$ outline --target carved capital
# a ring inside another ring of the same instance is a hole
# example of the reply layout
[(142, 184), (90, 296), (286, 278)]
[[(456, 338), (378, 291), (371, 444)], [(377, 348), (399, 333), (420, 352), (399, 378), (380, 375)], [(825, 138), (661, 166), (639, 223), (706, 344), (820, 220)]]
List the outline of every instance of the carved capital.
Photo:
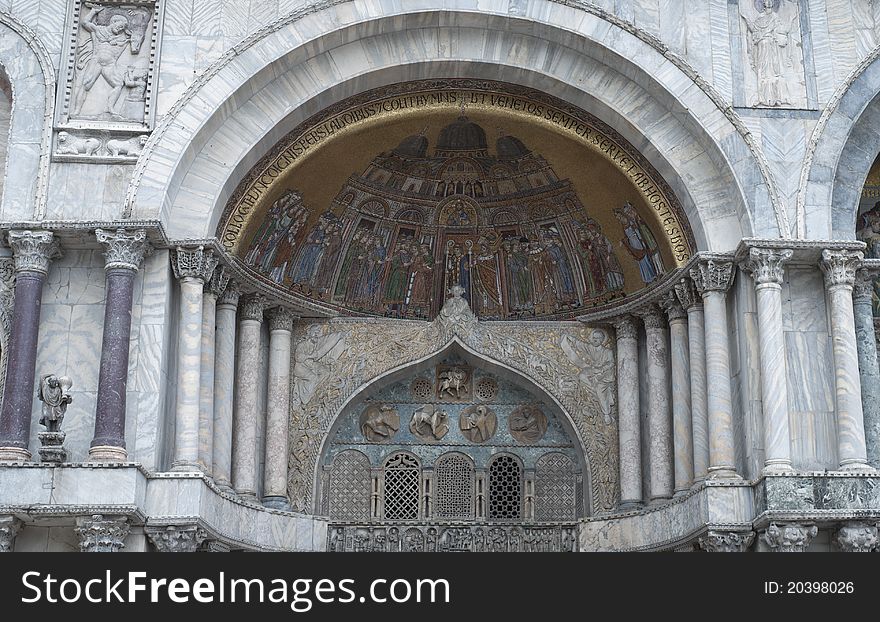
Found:
[(853, 297), (855, 302), (871, 302), (873, 298), (874, 288), (874, 284), (880, 273), (880, 269), (876, 268), (868, 268), (862, 267), (857, 270), (853, 288)]
[(96, 228), (95, 233), (97, 239), (105, 248), (104, 254), (105, 258), (105, 270), (116, 269), (128, 269), (136, 272), (145, 257), (153, 250), (146, 237), (146, 231), (142, 229), (131, 231), (119, 228), (115, 232)]
[(145, 531), (150, 540), (159, 552), (170, 552), (174, 553), (187, 552), (196, 552), (207, 537), (207, 532), (202, 528), (196, 525), (185, 525), (181, 526), (169, 525), (161, 527), (146, 527)]
[(829, 250), (827, 249), (822, 251), (822, 258), (819, 265), (825, 276), (825, 283), (827, 288), (840, 285), (853, 286), (855, 281), (856, 271), (859, 267), (864, 257), (862, 251), (836, 250)]
[(804, 552), (818, 532), (817, 525), (797, 523), (779, 523), (773, 522), (762, 532), (762, 540), (775, 552)]
[(210, 278), (219, 261), (211, 249), (206, 249), (202, 246), (195, 247), (177, 247), (171, 251), (171, 261), (175, 276), (179, 279), (192, 278), (201, 280), (204, 284)]
[(9, 231), (8, 236), (8, 243), (13, 252), (16, 273), (26, 272), (36, 272), (44, 275), (48, 273), (49, 265), (51, 260), (63, 256), (59, 245), (52, 232), (46, 231)]
[(75, 532), (79, 536), (81, 552), (117, 552), (124, 547), (124, 541), (130, 530), (130, 523), (128, 518), (123, 516), (115, 516), (93, 515), (89, 517), (77, 517)]
[(784, 278), (784, 266), (792, 257), (793, 251), (789, 249), (779, 249), (751, 248), (747, 259), (743, 262), (742, 267), (752, 275), (756, 286), (760, 285), (771, 284), (781, 285)]
[(726, 292), (732, 284), (733, 278), (733, 270), (734, 264), (732, 260), (726, 259), (704, 259), (690, 270), (690, 275), (698, 291), (703, 295), (707, 292)]
[(706, 535), (699, 538), (699, 545), (704, 551), (711, 552), (746, 552), (754, 540), (755, 534), (753, 531), (738, 532), (736, 531), (720, 531), (710, 530)]
[(298, 317), (289, 309), (282, 307), (272, 307), (266, 314), (268, 318), (270, 331), (282, 330), (290, 332), (293, 328), (293, 323)]
[(13, 516), (5, 515), (7, 516), (0, 516), (0, 553), (11, 551), (14, 543), (15, 538), (21, 528), (21, 521)]
[(615, 320), (614, 326), (616, 331), (616, 337), (618, 340), (625, 339), (638, 339), (638, 325), (635, 317), (629, 315), (625, 315)]
[(677, 296), (674, 291), (669, 291), (660, 302), (661, 307), (664, 309), (670, 322), (686, 319), (687, 314), (683, 307), (680, 303)]
[(239, 307), (239, 319), (244, 320), (263, 321), (263, 315), (266, 305), (266, 297), (260, 294), (249, 294), (241, 297)]
[(218, 297), (218, 304), (238, 305), (241, 294), (239, 286), (236, 282), (230, 280), (223, 291)]
[(674, 287), (675, 293), (683, 308), (687, 310), (693, 307), (702, 305), (702, 299), (694, 284), (693, 279), (686, 277), (680, 280)]
[(667, 326), (666, 320), (662, 311), (657, 305), (650, 305), (638, 313), (642, 319), (645, 326), (646, 330), (652, 330), (665, 329)]
[(205, 284), (205, 291), (216, 296), (220, 296), (227, 288), (230, 280), (230, 272), (228, 268), (219, 264), (214, 270), (210, 278)]
[(878, 547), (878, 527), (862, 522), (848, 522), (839, 528), (835, 539), (840, 549), (845, 552), (870, 552)]

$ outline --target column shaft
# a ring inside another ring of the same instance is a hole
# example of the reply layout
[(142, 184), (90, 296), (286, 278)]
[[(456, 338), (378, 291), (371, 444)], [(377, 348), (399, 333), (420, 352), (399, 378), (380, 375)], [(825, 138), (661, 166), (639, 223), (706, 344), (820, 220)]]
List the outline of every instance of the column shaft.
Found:
[(875, 329), (873, 318), (872, 298), (874, 291), (874, 281), (877, 277), (877, 272), (860, 269), (857, 275), (854, 292), (853, 303), (861, 385), (861, 393), (868, 463), (875, 468), (880, 468), (880, 368), (878, 364)]
[(198, 453), (198, 464), (210, 476), (213, 472), (214, 402), (215, 345), (216, 307), (217, 295), (206, 286), (202, 301), (202, 320), (201, 324), (199, 402)]
[(670, 404), (669, 375), (667, 332), (664, 320), (659, 310), (655, 309), (644, 316), (646, 335), (648, 393), (651, 397), (647, 405), (649, 444), (650, 478), (650, 501), (661, 501), (671, 498), (673, 493), (673, 454)]
[(235, 376), (236, 313), (239, 295), (234, 285), (230, 284), (220, 298), (216, 310), (216, 333), (215, 348), (213, 454), (212, 459), (214, 481), (222, 489), (231, 489), (231, 476), (233, 412)]
[(682, 495), (690, 489), (694, 478), (690, 373), (690, 363), (687, 316), (673, 293), (667, 300), (665, 306), (669, 320), (671, 372), (672, 382), (672, 406), (674, 465), (674, 489), (676, 495)]
[(256, 501), (257, 481), (255, 454), (257, 450), (257, 418), (258, 396), (261, 380), (259, 371), (260, 327), (262, 322), (263, 300), (257, 296), (248, 296), (242, 302), (240, 314), (237, 377), (236, 387), (237, 391), (234, 427), (232, 467), (233, 487), (239, 495), (249, 500)]
[(287, 486), (287, 477), (290, 398), (291, 336), (293, 317), (287, 309), (275, 308), (270, 312), (270, 327), (268, 388), (263, 501), (264, 505), (281, 509), (288, 509)]
[(637, 324), (633, 317), (625, 317), (616, 322), (618, 408), (621, 503), (622, 510), (642, 504), (642, 478), (641, 455), (639, 382)]

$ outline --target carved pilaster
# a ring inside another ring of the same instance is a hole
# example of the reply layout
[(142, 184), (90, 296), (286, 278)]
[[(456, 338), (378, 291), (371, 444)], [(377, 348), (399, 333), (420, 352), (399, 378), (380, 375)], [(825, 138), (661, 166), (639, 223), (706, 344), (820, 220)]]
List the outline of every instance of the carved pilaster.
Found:
[(230, 280), (231, 274), (228, 268), (224, 266), (218, 265), (213, 272), (210, 279), (205, 284), (205, 291), (216, 296), (219, 296), (224, 293), (228, 286)]
[(818, 532), (817, 525), (797, 523), (777, 523), (773, 522), (762, 532), (762, 540), (775, 552), (804, 552)]
[(239, 320), (249, 320), (262, 322), (264, 312), (267, 302), (265, 296), (258, 294), (249, 294), (241, 297), (239, 305)]
[(196, 552), (207, 538), (207, 532), (197, 525), (170, 525), (161, 527), (146, 527), (145, 531), (151, 542), (159, 552), (170, 552), (174, 553), (189, 552)]
[(0, 516), (0, 553), (12, 551), (15, 538), (21, 528), (21, 521), (13, 516)]
[(726, 292), (732, 284), (734, 262), (729, 259), (722, 259), (711, 258), (703, 260), (690, 270), (690, 275), (697, 290), (702, 294), (712, 291), (722, 292)]
[(659, 302), (665, 312), (670, 322), (674, 322), (678, 320), (683, 320), (687, 318), (687, 314), (684, 308), (680, 303), (676, 294), (671, 291)]
[(120, 516), (93, 515), (89, 517), (77, 517), (75, 532), (79, 536), (81, 552), (117, 552), (124, 547), (124, 541), (130, 530), (130, 523), (128, 517)]
[(292, 331), (294, 321), (299, 318), (289, 309), (282, 307), (274, 307), (268, 310), (266, 314), (268, 318), (270, 331), (283, 330), (288, 332)]
[(683, 308), (687, 310), (697, 305), (702, 306), (702, 299), (692, 279), (685, 277), (680, 280), (674, 287), (675, 293)]
[(95, 234), (97, 239), (105, 248), (104, 254), (106, 262), (104, 270), (119, 269), (125, 269), (137, 272), (143, 259), (153, 250), (146, 237), (146, 231), (142, 229), (130, 231), (120, 228), (114, 232), (96, 228)]
[(46, 231), (9, 231), (8, 236), (8, 243), (13, 252), (16, 273), (27, 272), (36, 272), (44, 275), (48, 273), (49, 265), (52, 259), (60, 257), (62, 253), (59, 245), (52, 232)]
[(202, 246), (192, 247), (180, 247), (171, 250), (171, 261), (175, 276), (179, 279), (185, 279), (189, 278), (201, 280), (203, 283), (209, 280), (219, 261), (211, 249), (206, 249)]
[(827, 249), (822, 251), (822, 258), (819, 265), (825, 276), (825, 283), (827, 288), (844, 285), (852, 287), (855, 281), (856, 271), (859, 267), (864, 257), (862, 251), (838, 250), (829, 250)]
[(837, 532), (835, 540), (841, 550), (845, 552), (870, 552), (878, 547), (878, 527), (862, 522), (848, 522), (841, 526)]
[(781, 286), (784, 278), (784, 266), (792, 257), (794, 251), (787, 249), (777, 249), (751, 248), (747, 259), (743, 262), (742, 267), (752, 275), (756, 286), (765, 285), (776, 285)]
[(702, 549), (707, 552), (743, 552), (747, 551), (753, 542), (756, 534), (752, 531), (739, 532), (735, 531), (722, 531), (710, 530), (706, 535), (699, 538), (699, 544)]

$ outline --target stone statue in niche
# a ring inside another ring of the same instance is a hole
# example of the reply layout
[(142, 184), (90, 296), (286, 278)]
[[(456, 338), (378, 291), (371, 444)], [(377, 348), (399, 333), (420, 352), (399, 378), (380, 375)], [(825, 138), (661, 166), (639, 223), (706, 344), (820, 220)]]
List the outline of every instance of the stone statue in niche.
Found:
[(459, 419), (459, 426), (462, 433), (470, 442), (477, 443), (482, 443), (490, 439), (495, 433), (497, 425), (497, 418), (494, 412), (485, 405), (479, 405), (466, 408), (461, 413)]
[(471, 374), (467, 368), (456, 366), (444, 367), (442, 366), (438, 368), (438, 384), (437, 393), (438, 399), (450, 399), (458, 401), (469, 399), (471, 394), (470, 387)]
[(361, 415), (360, 420), (361, 430), (365, 439), (370, 442), (384, 442), (393, 438), (399, 429), (400, 425), (400, 420), (398, 412), (392, 407), (386, 404), (374, 404), (367, 407)]
[(321, 326), (316, 324), (309, 327), (305, 338), (297, 346), (294, 353), (293, 384), (292, 390), (294, 402), (304, 406), (311, 399), (320, 383), (326, 379), (330, 372), (333, 363), (340, 357), (346, 346), (344, 334), (331, 333), (327, 335), (323, 335)]
[(616, 366), (613, 352), (609, 344), (609, 339), (605, 331), (595, 327), (590, 332), (587, 343), (582, 342), (568, 335), (563, 335), (559, 345), (573, 365), (579, 369), (578, 382), (596, 395), (605, 423), (610, 424), (613, 419), (613, 407), (615, 403), (616, 383)]
[(412, 434), (421, 440), (426, 441), (438, 441), (444, 437), (448, 432), (449, 428), (448, 423), (448, 414), (444, 411), (437, 409), (430, 405), (425, 405), (414, 412), (409, 427)]
[(539, 441), (544, 435), (546, 431), (548, 423), (546, 415), (536, 406), (527, 405), (516, 408), (510, 415), (508, 423), (511, 434), (517, 441), (531, 444)]
[(799, 60), (796, 48), (798, 31), (797, 20), (798, 14), (796, 5), (789, 7), (784, 0), (752, 0), (754, 10), (746, 9), (742, 11), (747, 30), (749, 61), (756, 78), (756, 97), (754, 105), (776, 107), (796, 104), (790, 85), (790, 79)]
[(39, 423), (45, 427), (46, 431), (38, 433), (38, 437), (41, 442), (40, 454), (42, 462), (53, 463), (63, 463), (67, 457), (67, 451), (62, 447), (66, 434), (60, 431), (67, 407), (72, 401), (69, 391), (72, 385), (71, 379), (65, 376), (59, 377), (53, 374), (46, 374), (40, 378), (38, 398), (42, 403), (42, 414)]

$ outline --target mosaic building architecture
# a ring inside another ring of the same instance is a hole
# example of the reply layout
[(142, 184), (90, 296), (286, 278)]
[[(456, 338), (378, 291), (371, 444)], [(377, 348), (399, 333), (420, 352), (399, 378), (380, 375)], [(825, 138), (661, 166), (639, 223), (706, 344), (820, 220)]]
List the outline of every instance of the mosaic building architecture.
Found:
[(418, 2), (325, 0), (0, 0), (0, 551), (762, 551), (877, 551), (880, 520), (880, 131), (880, 4), (871, 0), (441, 0)]

